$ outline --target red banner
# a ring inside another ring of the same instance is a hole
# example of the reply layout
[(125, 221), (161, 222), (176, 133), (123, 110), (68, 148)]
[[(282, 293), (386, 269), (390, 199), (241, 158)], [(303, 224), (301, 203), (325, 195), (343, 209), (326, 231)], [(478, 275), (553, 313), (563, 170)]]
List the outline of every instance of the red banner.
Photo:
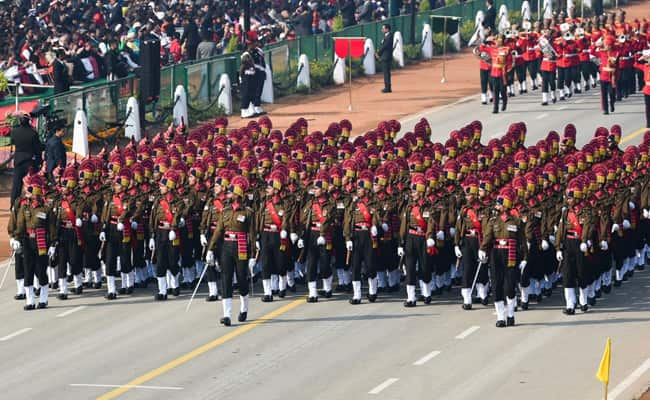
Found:
[(353, 58), (359, 58), (364, 56), (364, 50), (365, 38), (359, 37), (337, 37), (333, 39), (335, 41), (334, 45), (335, 53), (339, 58), (345, 58), (349, 55)]

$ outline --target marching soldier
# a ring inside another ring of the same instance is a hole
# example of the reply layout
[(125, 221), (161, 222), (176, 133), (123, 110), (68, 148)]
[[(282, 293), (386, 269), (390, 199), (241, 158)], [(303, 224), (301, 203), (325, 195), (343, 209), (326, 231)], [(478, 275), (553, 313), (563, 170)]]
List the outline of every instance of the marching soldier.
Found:
[[(10, 246), (14, 257), (14, 266), (17, 289), (16, 295), (14, 297), (15, 300), (26, 300), (25, 279), (25, 269), (23, 251), (20, 239), (16, 235), (17, 221), (19, 212), (22, 207), (29, 204), (29, 199), (25, 194), (21, 194), (13, 203), (10, 212), (8, 226), (8, 233)], [(31, 177), (28, 175), (22, 180), (25, 181)], [(23, 186), (27, 187), (24, 181)]]
[(527, 249), (520, 222), (511, 211), (515, 195), (510, 187), (503, 187), (497, 196), (495, 208), (497, 213), (488, 220), (482, 230), (484, 232), (483, 241), (478, 252), (478, 258), (479, 262), (486, 264), (488, 260), (488, 251), (490, 252), (489, 259), (491, 270), (492, 285), (495, 295), (495, 306), (497, 315), (496, 327), (515, 326), (514, 310), (516, 305), (515, 290), (518, 278), (517, 266), (525, 268), (527, 261)]
[(381, 228), (378, 250), (381, 255), (377, 260), (378, 292), (386, 291), (387, 279), (390, 287), (393, 287), (399, 283), (394, 281), (394, 272), (398, 267), (398, 259), (395, 257), (397, 248), (395, 227), (393, 227), (394, 222), (394, 218), (397, 214), (397, 203), (394, 197), (387, 193), (386, 189), (389, 177), (388, 171), (385, 167), (381, 166), (375, 170), (375, 175), (373, 185), (373, 193), (377, 206), (378, 218)]
[(78, 169), (78, 184), (79, 190), (78, 194), (82, 200), (81, 218), (82, 220), (82, 231), (84, 247), (83, 251), (83, 263), (85, 275), (84, 286), (89, 288), (100, 289), (102, 284), (101, 273), (101, 265), (99, 255), (100, 247), (99, 234), (101, 230), (101, 224), (98, 216), (102, 215), (103, 195), (101, 192), (96, 190), (95, 179), (96, 170), (95, 163), (90, 159), (82, 161)]
[(601, 107), (604, 115), (615, 111), (616, 91), (617, 86), (616, 79), (618, 73), (617, 68), (619, 55), (617, 50), (614, 47), (615, 41), (614, 37), (607, 35), (604, 40), (604, 46), (601, 48), (596, 48), (595, 54), (600, 60), (600, 71), (601, 101)]
[(507, 94), (506, 89), (508, 85), (507, 79), (508, 73), (512, 68), (513, 61), (509, 46), (504, 46), (504, 39), (502, 35), (499, 35), (496, 40), (496, 44), (491, 50), (491, 80), (494, 93), (493, 113), (499, 113), (499, 101), (501, 98), (502, 104), (501, 111), (505, 111), (507, 106)]
[(242, 176), (236, 176), (232, 178), (229, 190), (232, 196), (231, 203), (223, 209), (222, 215), (208, 245), (206, 260), (209, 264), (215, 262), (215, 252), (217, 243), (223, 238), (223, 245), (220, 256), (220, 264), (222, 272), (223, 291), (222, 302), (224, 316), (219, 322), (225, 326), (231, 326), (231, 321), (233, 282), (233, 275), (236, 274), (240, 297), (240, 312), (238, 318), (239, 322), (246, 322), (249, 302), (249, 275), (256, 263), (256, 259), (249, 244), (255, 242), (256, 237), (254, 215), (253, 210), (243, 206), (244, 197), (249, 188), (249, 181)]
[(329, 187), (330, 177), (327, 171), (320, 171), (315, 177), (313, 185), (313, 196), (307, 200), (300, 213), (300, 223), (298, 248), (305, 248), (309, 295), (306, 302), (313, 303), (318, 301), (317, 281), (319, 268), (323, 283), (324, 296), (329, 299), (332, 295), (332, 277), (331, 262), (332, 240), (332, 220), (334, 216), (334, 206), (327, 196), (327, 192)]
[[(25, 299), (24, 310), (42, 309), (48, 306), (48, 277), (47, 273), (48, 259), (52, 259), (55, 255), (57, 242), (57, 230), (56, 219), (51, 209), (45, 205), (43, 194), (47, 182), (41, 175), (32, 175), (26, 177), (25, 197), (26, 201), (17, 212), (15, 235), (21, 246), (13, 245), (23, 251)], [(38, 305), (35, 306), (34, 287), (33, 287), (35, 276), (41, 285)]]
[(356, 196), (350, 204), (346, 211), (346, 217), (344, 221), (343, 234), (345, 238), (347, 251), (351, 259), (353, 295), (349, 303), (355, 305), (361, 303), (361, 264), (365, 262), (369, 288), (368, 301), (375, 302), (377, 298), (377, 286), (375, 262), (375, 250), (378, 245), (378, 220), (374, 202), (370, 196), (370, 191), (372, 187), (373, 177), (372, 172), (365, 170), (360, 173), (357, 182), (357, 189)]

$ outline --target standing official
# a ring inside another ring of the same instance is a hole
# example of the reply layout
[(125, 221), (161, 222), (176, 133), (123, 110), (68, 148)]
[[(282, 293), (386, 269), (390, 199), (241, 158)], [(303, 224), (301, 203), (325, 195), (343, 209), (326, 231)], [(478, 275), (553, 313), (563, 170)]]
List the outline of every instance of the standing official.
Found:
[(392, 57), (393, 49), (393, 35), (390, 24), (386, 23), (382, 25), (382, 31), (384, 36), (377, 51), (377, 55), (382, 67), (384, 79), (384, 88), (382, 89), (382, 93), (388, 93), (392, 92), (391, 87), (391, 67), (393, 56)]

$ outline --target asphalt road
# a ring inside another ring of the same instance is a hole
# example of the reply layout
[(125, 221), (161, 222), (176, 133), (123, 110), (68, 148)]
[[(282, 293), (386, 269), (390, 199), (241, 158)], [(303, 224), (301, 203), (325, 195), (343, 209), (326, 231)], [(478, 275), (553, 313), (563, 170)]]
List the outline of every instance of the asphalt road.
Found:
[[(610, 399), (631, 399), (650, 384), (650, 271), (643, 271), (602, 299), (587, 313), (568, 317), (562, 314), (563, 301), (560, 288), (542, 303), (516, 314), (517, 327), (495, 329), (494, 307), (475, 306), (472, 311), (461, 311), (459, 288), (435, 299), (431, 305), (407, 309), (402, 307), (403, 296), (380, 296), (378, 303), (350, 306), (345, 295), (307, 305), (302, 293), (274, 303), (262, 303), (259, 298), (260, 288), (256, 287), (249, 314), (249, 322), (225, 328), (218, 325), (221, 303), (205, 303), (201, 295), (186, 314), (189, 292), (162, 304), (152, 301), (153, 288), (109, 302), (103, 299), (104, 291), (90, 290), (63, 303), (51, 295), (49, 309), (24, 313), (21, 302), (13, 301), (13, 273), (11, 269), (0, 293), (0, 397), (8, 399), (45, 398), (87, 399), (91, 398), (160, 399), (399, 399), (601, 399), (603, 386), (594, 378), (607, 337), (612, 337), (613, 347)], [(578, 126), (578, 145), (585, 142), (583, 134), (591, 137), (596, 126), (620, 123), (628, 136), (643, 126), (642, 99), (638, 96), (619, 105), (616, 114), (605, 117), (598, 112), (598, 97), (588, 95), (541, 109), (537, 96), (517, 96), (508, 111), (493, 118), (488, 107), (469, 101), (441, 109), (429, 110), (427, 115), (438, 138), (474, 119), (482, 119), (487, 137), (504, 131), (511, 121), (526, 120), (532, 141), (544, 136), (551, 129), (560, 130), (569, 120)], [(232, 307), (235, 316), (240, 303), (236, 298)], [(631, 144), (640, 141), (639, 134), (626, 142)], [(6, 264), (0, 264), (0, 279), (6, 270)]]

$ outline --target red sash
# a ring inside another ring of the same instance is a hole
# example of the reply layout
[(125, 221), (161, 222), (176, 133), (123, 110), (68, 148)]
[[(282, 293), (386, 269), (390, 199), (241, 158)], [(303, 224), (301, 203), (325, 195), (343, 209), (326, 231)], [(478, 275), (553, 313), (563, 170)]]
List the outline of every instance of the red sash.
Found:
[(475, 229), (480, 233), (482, 228), (481, 224), (475, 211), (471, 208), (470, 207), (467, 211), (467, 215), (471, 221)]
[[(361, 202), (357, 202), (357, 205), (366, 223), (370, 226), (372, 223), (372, 217), (365, 204)], [(378, 241), (376, 236), (370, 235), (371, 238), (372, 248), (375, 249), (378, 247)]]
[[(317, 201), (316, 201), (312, 203), (315, 213), (319, 223), (321, 224), (325, 223), (326, 217), (322, 212), (322, 209), (320, 205)], [(325, 235), (326, 243), (326, 249), (331, 251), (332, 247), (332, 238), (331, 231), (329, 228)]]
[(76, 226), (76, 219), (75, 215), (70, 206), (69, 202), (66, 200), (62, 200), (61, 206), (67, 215), (68, 219), (73, 223), (75, 234), (77, 238), (77, 242), (79, 247), (84, 248), (83, 236), (81, 228)]
[(243, 261), (248, 259), (248, 245), (247, 236), (246, 232), (240, 232), (226, 231), (225, 234), (228, 235), (235, 235), (237, 244), (238, 254), (238, 259)]
[[(274, 224), (281, 230), (282, 225), (282, 221), (275, 208), (271, 201), (267, 201), (266, 206), (270, 216)], [(286, 251), (288, 244), (288, 238), (282, 239), (281, 237), (280, 242), (280, 251)]]
[(426, 221), (423, 218), (420, 211), (418, 206), (413, 206), (412, 210), (412, 214), (416, 220), (416, 221), (420, 227), (425, 232), (427, 231), (428, 225)]
[[(131, 235), (132, 231), (130, 223), (130, 219), (123, 220), (123, 227), (122, 237), (123, 235), (122, 243), (129, 243), (131, 239)], [(122, 215), (124, 210), (121, 200), (118, 196), (113, 196), (113, 202), (120, 216)]]
[(507, 266), (510, 267), (514, 267), (516, 266), (517, 258), (517, 240), (515, 239), (507, 239), (508, 252), (507, 261)]
[(36, 242), (39, 256), (43, 256), (47, 255), (47, 242), (46, 237), (47, 239), (46, 229), (44, 228), (36, 228), (35, 230)]
[(568, 211), (567, 216), (568, 220), (572, 226), (573, 229), (576, 233), (579, 238), (582, 238), (582, 227), (579, 223), (578, 219), (576, 215), (573, 211)]
[[(173, 215), (170, 209), (170, 207), (168, 201), (164, 199), (163, 198), (160, 202), (160, 206), (161, 206), (165, 215), (165, 217), (170, 225), (171, 226), (173, 222)], [(176, 234), (176, 238), (172, 243), (173, 246), (178, 246), (180, 243), (180, 238), (177, 231)]]
[(223, 205), (220, 200), (216, 199), (214, 201), (213, 199), (213, 204), (216, 209), (220, 212), (222, 212), (223, 208)]

